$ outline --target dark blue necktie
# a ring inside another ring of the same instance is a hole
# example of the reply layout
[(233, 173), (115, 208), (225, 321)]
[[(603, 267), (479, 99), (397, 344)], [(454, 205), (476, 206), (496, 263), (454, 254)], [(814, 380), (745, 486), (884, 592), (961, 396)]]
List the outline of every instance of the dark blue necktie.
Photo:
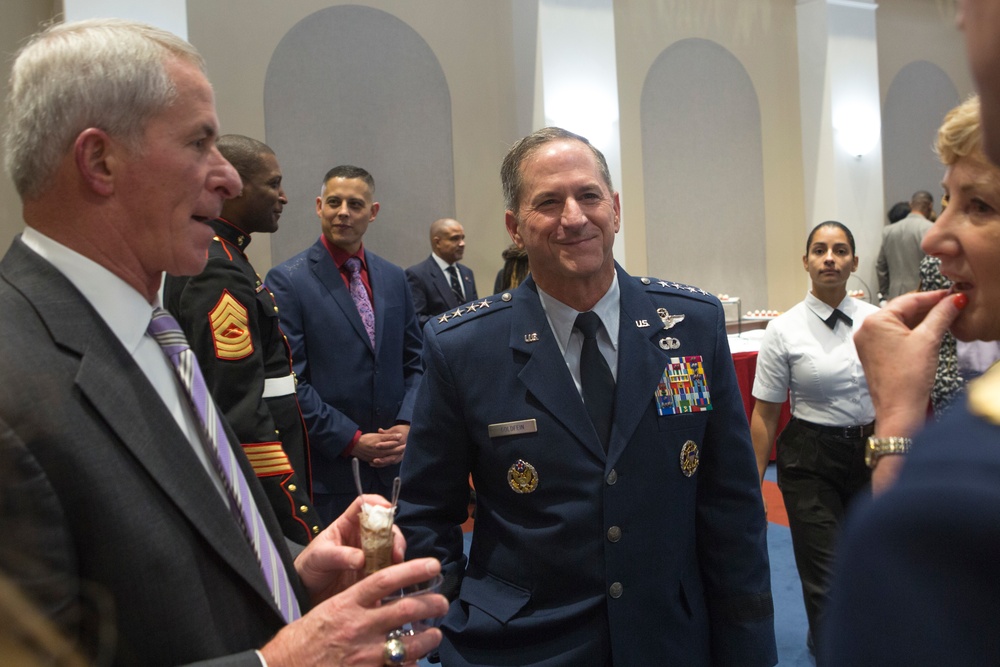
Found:
[(599, 349), (596, 336), (601, 324), (599, 316), (591, 311), (579, 314), (574, 325), (584, 336), (580, 360), (580, 378), (584, 403), (604, 450), (608, 450), (611, 431), (615, 383), (613, 375), (606, 359)]
[(456, 305), (459, 305), (465, 302), (465, 298), (460, 283), (457, 267), (453, 265), (448, 267), (447, 268), (450, 279), (450, 286), (456, 300)]

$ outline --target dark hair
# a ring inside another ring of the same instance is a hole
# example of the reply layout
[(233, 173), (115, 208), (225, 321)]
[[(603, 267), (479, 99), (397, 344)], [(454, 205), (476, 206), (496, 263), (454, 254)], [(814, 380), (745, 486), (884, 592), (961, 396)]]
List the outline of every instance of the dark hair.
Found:
[(362, 179), (367, 185), (372, 196), (374, 197), (375, 189), (375, 184), (372, 175), (366, 170), (360, 167), (349, 165), (339, 165), (329, 170), (324, 177), (323, 182), (324, 188), (330, 179), (334, 178), (353, 179)]
[(529, 273), (528, 255), (525, 249), (519, 248), (516, 244), (512, 244), (501, 253), (505, 264), (502, 269), (497, 291), (502, 291), (516, 288), (526, 278)]
[(893, 205), (888, 211), (887, 216), (890, 224), (897, 222), (908, 216), (911, 211), (910, 203), (902, 201)]
[(929, 215), (933, 211), (934, 197), (930, 192), (922, 190), (914, 193), (911, 198), (910, 203), (911, 210), (916, 210)]
[(501, 179), (506, 209), (516, 213), (520, 203), (521, 188), (523, 184), (522, 179), (521, 166), (525, 159), (547, 143), (560, 140), (573, 140), (581, 142), (589, 148), (594, 155), (599, 167), (601, 177), (611, 192), (613, 188), (609, 169), (604, 155), (584, 137), (558, 127), (547, 127), (536, 131), (518, 141), (510, 148), (501, 165)]
[(834, 227), (839, 229), (844, 232), (847, 238), (853, 255), (856, 255), (855, 239), (851, 231), (843, 224), (837, 221), (830, 220), (819, 224), (811, 230), (807, 238), (806, 250), (806, 254), (808, 254), (814, 236), (817, 231), (824, 227)]
[(219, 137), (217, 147), (222, 155), (236, 170), (244, 182), (254, 176), (262, 167), (262, 155), (274, 155), (273, 150), (261, 141), (243, 135), (233, 134), (227, 134)]

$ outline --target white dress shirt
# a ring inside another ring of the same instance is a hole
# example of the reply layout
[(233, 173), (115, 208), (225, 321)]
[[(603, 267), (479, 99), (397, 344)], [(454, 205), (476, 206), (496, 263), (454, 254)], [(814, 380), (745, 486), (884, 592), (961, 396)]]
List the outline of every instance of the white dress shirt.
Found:
[(463, 300), (467, 299), (463, 277), (457, 263), (453, 264), (448, 263), (437, 255), (432, 252), (431, 256), (435, 262), (442, 271), (450, 286), (450, 281), (451, 275), (448, 270), (449, 267), (454, 266), (458, 275), (458, 281), (462, 295)]
[[(543, 291), (539, 286), (538, 291), (542, 307), (545, 312), (550, 327), (573, 378), (578, 392), (582, 395), (582, 386), (580, 376), (580, 358), (583, 342), (583, 334), (574, 327), (576, 318), (581, 313)], [(606, 293), (590, 311), (598, 315), (603, 325), (597, 335), (598, 348), (607, 362), (617, 382), (618, 340), (620, 312), (620, 289), (616, 272), (611, 285)]]
[(841, 427), (870, 424), (875, 416), (864, 373), (853, 342), (853, 335), (867, 316), (880, 310), (875, 306), (848, 296), (837, 307), (854, 321), (851, 327), (839, 319), (832, 330), (824, 321), (832, 314), (833, 309), (808, 292), (805, 300), (769, 323), (761, 342), (752, 394), (756, 399), (777, 403), (783, 402), (790, 391), (792, 416), (821, 425)]

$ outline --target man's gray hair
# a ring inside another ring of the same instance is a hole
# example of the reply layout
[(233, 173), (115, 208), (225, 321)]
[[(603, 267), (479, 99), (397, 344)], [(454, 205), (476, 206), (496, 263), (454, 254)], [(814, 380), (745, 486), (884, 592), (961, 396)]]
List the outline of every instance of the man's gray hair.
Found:
[(599, 167), (601, 177), (610, 192), (614, 191), (609, 169), (604, 155), (584, 137), (558, 127), (545, 127), (521, 139), (512, 146), (503, 160), (501, 168), (501, 179), (506, 209), (516, 214), (518, 210), (523, 182), (521, 165), (526, 159), (547, 143), (562, 140), (573, 140), (581, 142), (589, 148), (594, 155)]
[(51, 26), (34, 36), (20, 51), (14, 63), (10, 79), (4, 142), (4, 165), (22, 199), (36, 198), (44, 192), (61, 160), (81, 132), (91, 127), (101, 129), (133, 150), (138, 150), (148, 121), (155, 115), (167, 109), (178, 93), (165, 67), (174, 58), (193, 64), (205, 73), (205, 61), (188, 42), (168, 32), (146, 24), (118, 19), (94, 19)]

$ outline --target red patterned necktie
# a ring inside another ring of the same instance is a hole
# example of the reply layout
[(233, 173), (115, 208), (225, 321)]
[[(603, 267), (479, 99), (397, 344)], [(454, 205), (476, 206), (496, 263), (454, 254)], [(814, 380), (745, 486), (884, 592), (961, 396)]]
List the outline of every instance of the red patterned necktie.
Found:
[(360, 315), (373, 349), (375, 345), (375, 320), (372, 305), (360, 274), (361, 262), (358, 257), (351, 257), (345, 263), (350, 275), (350, 293)]

